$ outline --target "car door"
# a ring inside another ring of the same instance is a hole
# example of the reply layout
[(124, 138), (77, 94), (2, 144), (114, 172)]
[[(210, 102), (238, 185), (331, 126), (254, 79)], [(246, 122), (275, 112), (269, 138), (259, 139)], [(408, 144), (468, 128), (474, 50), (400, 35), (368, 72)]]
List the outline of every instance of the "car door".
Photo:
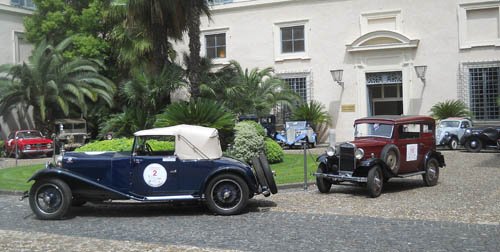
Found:
[(153, 138), (154, 141), (143, 141), (141, 145), (150, 145), (150, 151), (134, 151), (132, 159), (131, 182), (132, 183), (131, 190), (134, 194), (145, 196), (165, 196), (178, 194), (178, 179), (177, 175), (179, 162), (173, 151), (160, 149), (162, 148), (162, 144), (157, 144), (158, 140)]
[(422, 149), (424, 144), (420, 142), (420, 131), (421, 125), (417, 123), (408, 123), (399, 125), (397, 130), (398, 134), (398, 138), (396, 144), (400, 152), (400, 167), (398, 173), (402, 174), (407, 173), (418, 171), (419, 166), (422, 159)]

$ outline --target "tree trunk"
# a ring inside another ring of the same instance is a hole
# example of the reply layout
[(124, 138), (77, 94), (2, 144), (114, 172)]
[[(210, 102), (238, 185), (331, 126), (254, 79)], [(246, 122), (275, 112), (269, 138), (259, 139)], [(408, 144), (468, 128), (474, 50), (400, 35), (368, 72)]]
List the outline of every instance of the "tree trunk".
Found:
[(188, 25), (189, 45), (190, 53), (188, 65), (188, 77), (191, 87), (191, 97), (195, 98), (199, 97), (200, 93), (199, 87), (200, 73), (200, 64), (201, 60), (200, 53), (200, 18), (201, 12), (200, 8), (193, 4), (188, 13)]

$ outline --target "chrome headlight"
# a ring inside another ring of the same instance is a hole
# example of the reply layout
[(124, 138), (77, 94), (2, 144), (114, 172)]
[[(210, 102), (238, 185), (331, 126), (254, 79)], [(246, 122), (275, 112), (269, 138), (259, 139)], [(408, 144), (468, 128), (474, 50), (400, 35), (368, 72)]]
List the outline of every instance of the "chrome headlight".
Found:
[(449, 132), (445, 132), (445, 136), (447, 136), (451, 134)]
[(62, 167), (62, 166), (63, 162), (62, 164), (63, 157), (62, 155), (58, 155), (56, 158), (56, 167)]
[(331, 157), (335, 155), (336, 150), (335, 147), (331, 146), (327, 148), (326, 153), (327, 155)]
[(355, 152), (355, 155), (356, 159), (360, 160), (361, 159), (363, 158), (365, 153), (363, 149), (361, 148), (357, 148)]
[(467, 129), (466, 128), (465, 133), (470, 134), (471, 134), (472, 130), (471, 132), (471, 129)]
[(27, 144), (29, 145), (25, 145), (24, 149), (29, 150), (31, 149), (31, 145)]
[(48, 150), (49, 149), (53, 146), (49, 143), (47, 145)]
[(285, 135), (287, 133), (283, 130), (281, 130), (280, 133), (281, 135)]

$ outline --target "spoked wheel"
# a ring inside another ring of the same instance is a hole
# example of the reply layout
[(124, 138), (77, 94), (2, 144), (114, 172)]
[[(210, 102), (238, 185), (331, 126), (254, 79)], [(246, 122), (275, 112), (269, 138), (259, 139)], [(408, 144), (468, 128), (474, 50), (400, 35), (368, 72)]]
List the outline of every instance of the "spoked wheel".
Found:
[(58, 179), (49, 179), (47, 180), (39, 180), (31, 187), (29, 195), (29, 201), (31, 209), (39, 219), (49, 220), (50, 219), (61, 219), (67, 212), (71, 204), (72, 198), (71, 188), (63, 181)]
[(248, 202), (249, 194), (248, 186), (244, 180), (237, 175), (229, 174), (221, 174), (212, 179), (208, 185), (205, 193), (209, 209), (216, 214), (225, 215), (232, 215), (241, 212), (246, 206)]
[(439, 177), (439, 165), (438, 161), (434, 158), (431, 158), (427, 161), (426, 166), (426, 173), (422, 175), (424, 182), (426, 186), (433, 186), (437, 184)]
[(384, 181), (383, 175), (380, 166), (376, 166), (372, 167), (368, 173), (367, 182), (367, 187), (370, 197), (374, 198), (380, 196), (383, 187)]

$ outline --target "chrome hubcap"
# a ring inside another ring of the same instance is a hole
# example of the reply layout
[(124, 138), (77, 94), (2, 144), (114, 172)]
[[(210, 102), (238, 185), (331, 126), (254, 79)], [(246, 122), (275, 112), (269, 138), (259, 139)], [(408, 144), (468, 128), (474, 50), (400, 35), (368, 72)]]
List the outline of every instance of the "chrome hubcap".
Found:
[(470, 145), (472, 148), (476, 148), (477, 146), (477, 141), (472, 141), (471, 140)]

